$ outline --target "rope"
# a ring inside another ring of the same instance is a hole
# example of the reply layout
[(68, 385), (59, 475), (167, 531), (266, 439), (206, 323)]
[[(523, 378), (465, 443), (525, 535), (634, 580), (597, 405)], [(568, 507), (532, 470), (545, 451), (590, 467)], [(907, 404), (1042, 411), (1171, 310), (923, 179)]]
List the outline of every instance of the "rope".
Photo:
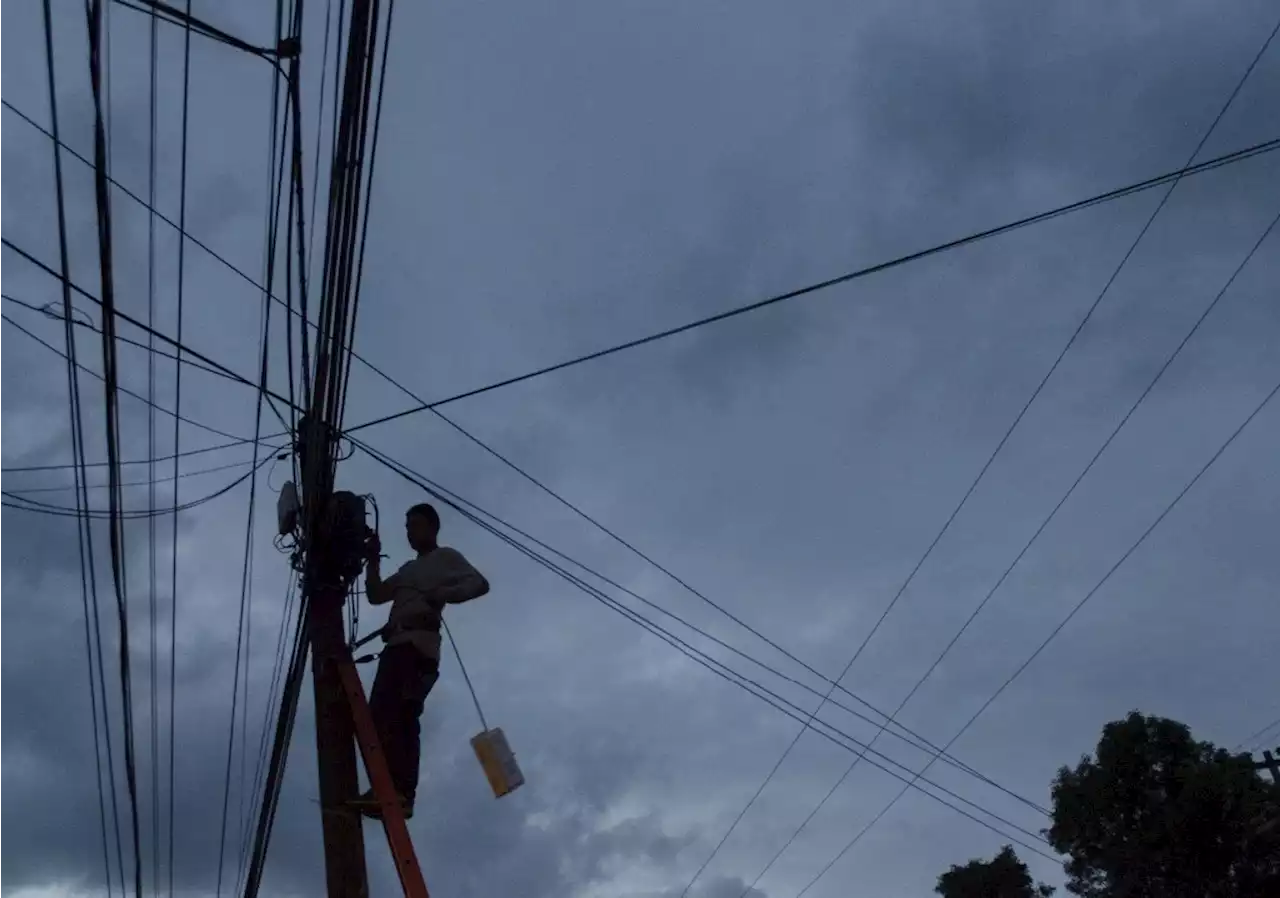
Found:
[(451, 645), (474, 704), (483, 729), (486, 733), (489, 728), (474, 686), (468, 673), (455, 640), (446, 622), (442, 620), (443, 629)]

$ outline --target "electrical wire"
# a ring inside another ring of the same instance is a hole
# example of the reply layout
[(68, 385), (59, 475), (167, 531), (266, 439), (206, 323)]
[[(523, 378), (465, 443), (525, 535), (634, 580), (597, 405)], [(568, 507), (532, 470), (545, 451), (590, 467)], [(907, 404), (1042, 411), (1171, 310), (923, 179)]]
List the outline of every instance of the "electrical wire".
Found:
[[(152, 820), (152, 888), (158, 893), (161, 887), (160, 860), (162, 849), (168, 838), (162, 813), (161, 792), (160, 686), (159, 673), (158, 595), (159, 573), (157, 510), (157, 468), (154, 460), (148, 466), (148, 524), (149, 658)], [(158, 102), (158, 17), (152, 17), (149, 29), (148, 203), (154, 208), (157, 188)], [(154, 213), (148, 211), (147, 326), (153, 330), (147, 334), (147, 402), (156, 402), (156, 357), (159, 352), (155, 345), (156, 226)], [(155, 408), (149, 406), (147, 416), (148, 458), (154, 459), (157, 453), (157, 423)]]
[[(310, 214), (311, 226), (307, 236), (307, 257), (314, 260), (314, 240), (317, 219), (316, 206), (319, 194), (320, 158), (321, 141), (325, 103), (325, 84), (330, 56), (330, 40), (332, 21), (332, 0), (326, 0), (325, 27), (322, 44), (324, 48), (319, 79), (320, 86), (317, 112), (312, 187), (312, 198)], [(334, 103), (335, 115), (338, 106), (336, 68), (335, 60)], [(309, 282), (310, 272), (305, 269), (301, 276)], [(342, 24), (339, 24), (338, 44), (341, 42), (340, 32)], [(343, 13), (339, 10), (339, 23)], [(303, 331), (305, 337), (305, 325)]]
[[(124, 870), (109, 709), (105, 693), (105, 680), (92, 533), (86, 522), (77, 515), (77, 526), (82, 606), (85, 617), (85, 642), (91, 704), (91, 718), (106, 891), (111, 898), (112, 882), (105, 792), (110, 792), (112, 831), (115, 835), (116, 859), (121, 878), (121, 896), (125, 894)], [(53, 143), (53, 160), (63, 306), (66, 319), (64, 334), (67, 345), (67, 377), (73, 454), (76, 464), (74, 477), (78, 486), (85, 480), (82, 413), (77, 370), (71, 292), (66, 275), (69, 271), (68, 231), (60, 143), (51, 0), (42, 3), (47, 80)], [(77, 511), (87, 503), (82, 488), (76, 488)], [(105, 789), (102, 770), (104, 745), (107, 772)], [(102, 708), (102, 739), (98, 721), (99, 700)]]
[[(0, 294), (0, 299), (43, 314), (47, 317), (59, 321), (63, 320), (61, 314), (55, 314), (47, 308), (43, 308), (16, 298), (8, 294)], [(153, 356), (178, 361), (177, 357), (164, 352), (150, 345), (118, 335), (115, 341), (149, 351)], [(181, 363), (227, 380), (238, 382), (224, 372), (194, 359), (182, 359)], [(71, 323), (94, 333), (101, 334), (101, 330), (90, 321), (76, 319)], [(149, 340), (154, 341), (154, 334), (149, 334)], [(152, 327), (149, 321), (148, 327)]]
[[(742, 658), (760, 669), (820, 698), (824, 694), (811, 685), (788, 675), (671, 612), (624, 585), (595, 570), (516, 526), (494, 517), (506, 528), (528, 542), (576, 567), (609, 586), (627, 595), (705, 639)], [(958, 759), (944, 753), (941, 760), (956, 769), (1002, 792), (1046, 817), (1050, 816), (1048, 809), (1010, 789)], [(893, 737), (927, 754), (937, 753), (940, 747), (895, 721), (895, 725), (907, 735), (890, 732)], [(828, 703), (877, 728), (884, 725), (879, 721), (833, 699)], [(490, 515), (434, 481), (415, 474), (431, 487), (458, 502)], [(849, 693), (855, 700), (884, 719), (889, 717), (853, 693)], [(368, 453), (372, 448), (361, 441), (354, 441)]]
[[(39, 313), (53, 320), (60, 321), (65, 320), (63, 316), (54, 310), (56, 304), (52, 301), (43, 306), (38, 306), (7, 294), (0, 294), (0, 299)], [(84, 316), (84, 320), (77, 318), (72, 318), (72, 323), (83, 326), (100, 333), (93, 325), (91, 316), (82, 310), (73, 308), (73, 314), (78, 313)]]
[[(288, 75), (277, 64), (272, 80), (272, 102), (269, 124), (271, 140), (268, 150), (266, 245), (263, 280), (264, 340), (269, 339), (269, 321), (272, 281), (275, 271), (275, 249), (277, 244), (280, 203), (283, 192), (285, 142), (279, 133), (280, 81), (284, 78), (291, 99), (296, 91), (299, 80), (300, 53), (293, 53), (289, 61), (290, 71)], [(244, 734), (242, 738), (241, 783), (242, 809), (238, 816), (241, 822), (240, 847), (236, 888), (238, 892), (248, 868), (249, 835), (253, 812), (265, 757), (263, 753), (269, 719), (264, 721), (254, 782), (247, 809), (243, 807), (248, 745), (249, 678), (248, 651), (246, 647), (246, 691), (244, 704)], [(288, 208), (285, 215), (286, 305), (287, 316), (284, 321), (286, 344), (287, 381), (290, 406), (290, 432), (297, 433), (297, 398), (294, 368), (292, 305), (292, 248), (294, 203), (301, 203), (301, 194), (290, 190)], [(285, 46), (283, 2), (277, 2), (275, 38), (277, 46)], [(301, 2), (295, 6), (295, 18), (289, 42), (300, 48)], [(290, 104), (286, 109), (285, 128), (291, 112), (294, 117), (294, 132), (301, 128), (301, 109)], [(273, 681), (265, 704), (269, 714), (276, 675), (273, 671)], [(276, 664), (283, 664), (283, 646), (278, 640)], [(298, 475), (295, 463), (296, 453), (288, 453), (296, 482)], [(301, 167), (302, 160), (296, 154), (291, 161), (294, 168)], [(267, 487), (271, 489), (271, 474), (277, 465), (274, 461), (267, 477)], [(280, 641), (283, 637), (284, 620), (282, 617)], [(300, 153), (299, 144), (295, 142), (295, 153)], [(265, 387), (265, 377), (260, 385)], [(283, 454), (276, 457), (278, 463)]]
[[(176, 309), (176, 334), (175, 349), (178, 361), (175, 367), (175, 412), (173, 434), (174, 457), (173, 470), (176, 479), (179, 467), (178, 455), (181, 451), (180, 413), (182, 398), (182, 369), (185, 286), (186, 230), (190, 102), (191, 41), (192, 35), (191, 0), (186, 1), (187, 18), (183, 28), (182, 104), (180, 132), (179, 198)], [(169, 841), (168, 846), (168, 893), (174, 894), (175, 849), (177, 829), (176, 818), (177, 679), (176, 673), (178, 613), (178, 560), (179, 490), (175, 479), (171, 533), (171, 554), (170, 577), (172, 609), (170, 621), (169, 718), (168, 771), (169, 775), (168, 798)]]
[[(251, 444), (253, 441), (202, 423), (181, 415), (177, 412), (165, 408), (149, 400), (144, 396), (126, 388), (117, 386), (118, 392), (135, 399), (155, 410), (175, 419), (212, 434), (236, 441), (233, 445)], [(38, 336), (8, 315), (0, 314), (0, 319), (51, 351), (66, 358), (66, 354)], [(105, 382), (105, 376), (96, 372), (79, 362), (75, 362), (76, 367), (98, 380)], [(100, 466), (110, 466), (113, 462), (108, 461)], [(41, 466), (41, 469), (49, 469), (49, 466)], [(175, 457), (175, 471), (177, 458)]]
[[(1007, 578), (1083, 481), (1214, 309), (1272, 231), (1280, 217), (1270, 223), (1244, 258), (1096, 451), (1065, 493), (1034, 532), (1014, 559), (933, 662), (903, 698), (891, 717), (896, 718), (940, 665)], [(870, 640), (916, 572), (920, 568), (976, 487), (1002, 447), (1054, 372), (1165, 206), (1180, 181), (1173, 180), (1103, 287), (1089, 311), (1015, 420), (953, 513), (854, 656), (854, 661)], [(1278, 21), (1188, 158), (1187, 167), (1192, 164), (1216, 129), (1280, 29)], [(781, 856), (854, 770), (860, 758), (856, 757), (810, 814), (748, 888), (753, 887)], [(900, 792), (886, 807), (838, 856), (843, 856), (893, 805), (906, 792)], [(882, 734), (877, 733), (872, 745)]]
[[(80, 509), (67, 507), (21, 497), (7, 491), (0, 491), (5, 498), (4, 506), (27, 511), (58, 516), (110, 520), (111, 514), (110, 509)], [(215, 492), (194, 500), (190, 500), (175, 507), (177, 511), (187, 511), (208, 503), (224, 495), (245, 481), (249, 480), (253, 473), (271, 461), (269, 457), (259, 462), (257, 467)], [(123, 510), (122, 517), (126, 520), (143, 520), (152, 516), (150, 511), (138, 510)], [(166, 507), (155, 511), (154, 517), (171, 516), (174, 512), (174, 507)]]
[[(131, 826), (135, 894), (140, 897), (143, 890), (140, 827), (135, 753), (128, 616), (127, 555), (121, 510), (122, 496), (120, 489), (117, 362), (114, 337), (115, 333), (112, 222), (106, 175), (108, 163), (102, 96), (101, 45), (103, 28), (101, 0), (86, 0), (86, 17), (89, 36), (89, 68), (94, 120), (94, 181), (103, 313), (102, 340), (104, 400), (109, 479), (112, 485), (109, 491), (109, 547), (112, 583), (117, 606), (120, 680), (123, 726), (124, 762)], [(62, 276), (65, 280), (69, 274), (64, 268)]]
[[(818, 697), (825, 694), (809, 684), (788, 675), (765, 663), (735, 646), (697, 627), (675, 613), (671, 612), (624, 585), (582, 564), (575, 559), (515, 526), (504, 522), (504, 526), (546, 551), (583, 570), (613, 588), (630, 596), (648, 607), (771, 674)], [(918, 733), (893, 720), (888, 715), (849, 690), (841, 687), (841, 691), (872, 712), (878, 715), (880, 719), (874, 719), (834, 699), (828, 703), (871, 725), (882, 729), (887, 723), (894, 725), (906, 735), (891, 731), (890, 735), (927, 754), (939, 752), (939, 747)], [(944, 754), (942, 760), (955, 768), (984, 782), (1047, 817), (1051, 815), (1047, 808), (1011, 790), (955, 757)], [(432, 487), (461, 502), (468, 503), (439, 484), (427, 480)], [(798, 659), (788, 655), (825, 681), (830, 681)], [(368, 445), (353, 438), (353, 443), (368, 451)], [(767, 637), (757, 633), (771, 645)]]
[[(349, 373), (349, 369), (348, 367), (348, 371)], [(357, 282), (358, 284), (358, 279)], [(351, 316), (354, 317), (356, 316)]]
[[(454, 493), (441, 485), (421, 476), (414, 474), (419, 480), (413, 481), (424, 488), (436, 499), (443, 502), (458, 511), (469, 519), (493, 533), (494, 532), (489, 526), (478, 520), (473, 512), (489, 518), (504, 528), (516, 534), (535, 545), (560, 557), (599, 580), (621, 591), (639, 599), (642, 603), (647, 604), (653, 607), (657, 610), (666, 613), (663, 609), (646, 600), (602, 574), (585, 565), (573, 558), (551, 547), (524, 531), (486, 511), (473, 503)], [(772, 673), (787, 681), (800, 686), (808, 691), (821, 695), (815, 689), (786, 676), (728, 644), (723, 642), (710, 634), (700, 629), (675, 615), (667, 614), (693, 632), (743, 657), (759, 666), (763, 669)], [(1016, 798), (1020, 797), (978, 773), (972, 772), (974, 776), (998, 788)], [(880, 752), (872, 752), (878, 757), (893, 765), (905, 770), (909, 769)], [(702, 658), (710, 659), (710, 656), (700, 650), (694, 649), (686, 642), (677, 637), (673, 637), (682, 645), (687, 646)], [(766, 689), (757, 682), (748, 678), (744, 678), (749, 682), (781, 700), (785, 701), (775, 693)], [(858, 745), (864, 745), (841, 731), (837, 731)], [(648, 623), (652, 622), (635, 612), (629, 612), (635, 614)], [(939, 788), (943, 788), (938, 784), (928, 780), (929, 784)], [(658, 626), (660, 631), (671, 636), (670, 632)], [(509, 541), (508, 537), (495, 532), (495, 535), (500, 535), (505, 541)], [(977, 808), (985, 813), (990, 813), (980, 806), (974, 805)], [(1040, 838), (1036, 834), (1023, 830), (1035, 838)], [(851, 711), (854, 715), (868, 721), (868, 719)], [(959, 796), (955, 796), (960, 800), (972, 804), (967, 800)], [(788, 702), (791, 707), (801, 710), (798, 706)], [(381, 458), (377, 460), (387, 463), (387, 458)], [(459, 508), (459, 504), (463, 506), (467, 506), (470, 510)], [(589, 587), (597, 593), (601, 592), (594, 587)], [(966, 772), (971, 772), (962, 767), (957, 767)], [(724, 665), (717, 661), (715, 663), (723, 667)], [(365, 450), (369, 451), (370, 447), (364, 446)], [(823, 725), (830, 726), (824, 720)]]
[[(376, 140), (376, 128), (375, 130), (375, 142)], [(149, 453), (153, 455), (154, 455), (154, 452)], [(355, 315), (352, 315), (352, 320), (354, 316), (355, 318)], [(348, 369), (348, 377), (349, 375), (349, 367)], [(358, 284), (358, 277), (357, 279), (357, 286)], [(255, 445), (255, 451), (256, 449), (256, 443)], [(384, 63), (385, 65), (385, 61), (384, 59)], [(367, 220), (366, 218), (366, 222), (367, 224)], [(177, 467), (174, 468), (177, 469)], [(256, 472), (256, 467), (255, 470)], [(353, 327), (352, 328), (353, 330)], [(179, 352), (180, 354), (180, 351)], [(344, 392), (344, 389), (343, 390)], [(256, 452), (255, 453), (256, 455)]]
[(1277, 718), (1251, 735), (1242, 740), (1233, 747), (1232, 751), (1236, 752), (1246, 748), (1251, 751), (1255, 750), (1266, 742), (1269, 738), (1272, 731), (1280, 728), (1280, 718)]
[[(331, 494), (337, 458), (335, 452), (345, 406), (343, 387), (351, 360), (354, 333), (352, 285), (363, 166), (372, 66), (376, 53), (377, 1), (354, 8), (347, 47), (343, 99), (330, 174), (328, 212), (316, 344), (316, 362), (309, 386), (304, 380), (308, 411), (298, 439), (302, 451), (303, 537), (317, 533), (320, 509)], [(276, 811), (282, 771), (293, 722), (306, 643), (297, 643), (277, 724), (244, 892), (246, 898), (257, 895)], [(307, 300), (303, 210), (299, 99), (296, 84), (289, 97), (295, 116), (293, 181), (300, 292), (300, 319), (307, 322)], [(305, 580), (312, 580), (316, 570), (315, 556), (309, 547), (302, 562)], [(304, 590), (298, 633), (307, 636), (308, 596)], [(306, 333), (303, 327), (303, 370), (310, 371)], [(331, 796), (322, 784), (321, 801), (340, 800), (342, 796)], [(295, 22), (300, 22), (300, 9), (295, 6)]]
[[(842, 685), (836, 684), (828, 677), (755, 628), (748, 624), (692, 586), (648, 555), (550, 488), (437, 409), (430, 409), (434, 414), (466, 438), (480, 447), (511, 469), (646, 562), (665, 574), (694, 595), (816, 676), (833, 685), (842, 692), (865, 704), (863, 700)], [(1021, 796), (1011, 793), (1018, 800), (1043, 813), (1049, 813), (1042, 806)], [(422, 401), (418, 396), (401, 384), (391, 381), (396, 386), (416, 401)], [(240, 383), (241, 378), (214, 372)]]
[[(441, 489), (431, 481), (364, 443), (356, 441), (358, 446), (374, 459), (472, 522), (599, 601), (667, 641), (692, 659), (789, 715), (801, 720), (802, 709), (758, 683), (740, 674), (650, 621), (516, 540), (482, 518), (481, 514), (516, 532), (515, 528), (471, 503)], [(918, 790), (967, 817), (1034, 852), (1051, 860), (1056, 858), (1014, 837), (933, 793), (917, 786)], [(925, 780), (929, 785), (1037, 841), (1044, 842), (1043, 837), (1021, 827), (930, 780)], [(824, 721), (819, 723), (837, 735), (833, 736), (823, 730), (819, 733), (850, 752), (865, 744)], [(871, 763), (903, 782), (907, 781), (905, 774), (900, 774), (876, 761)], [(910, 769), (877, 752), (889, 764), (912, 773)], [(475, 509), (479, 514), (469, 511), (464, 505)], [(841, 739), (854, 743), (852, 747)]]
[[(1032, 663), (1079, 612), (1101, 589), (1128, 559), (1140, 547), (1241, 434), (1280, 392), (1279, 381), (1217, 450), (1143, 532), (1027, 658), (978, 709), (955, 735), (943, 747), (949, 749)], [(905, 791), (897, 796), (824, 867), (816, 877), (797, 894), (796, 898), (800, 898), (830, 870), (901, 798)], [(933, 765), (931, 760), (919, 773), (924, 774)]]
[[(383, 51), (379, 74), (377, 95), (370, 149), (368, 155), (368, 171), (365, 189), (364, 213), (361, 217), (361, 233), (356, 265), (350, 327), (352, 335), (349, 350), (354, 352), (354, 336), (361, 295), (363, 268), (368, 233), (374, 174), (378, 148), (391, 33), (395, 4), (395, 0), (387, 0), (387, 12)], [(350, 380), (352, 365), (347, 365), (340, 401), (344, 404)], [(371, 70), (373, 59), (371, 52), (369, 57), (370, 75), (369, 87), (372, 85)]]
[(310, 641), (306, 596), (300, 599), (292, 652), (276, 722), (271, 751), (264, 778), (263, 797), (260, 807), (250, 859), (250, 867), (246, 876), (243, 894), (244, 898), (253, 898), (257, 895), (273, 828), (288, 750), (292, 735)]
[[(637, 555), (675, 580), (695, 595), (752, 632), (811, 672), (830, 682), (830, 680), (770, 639), (752, 628), (698, 591), (616, 534), (551, 490), (439, 411), (432, 409), (435, 414), (466, 437), (492, 454), (506, 465), (552, 496)], [(377, 373), (417, 401), (422, 401), (418, 396), (375, 367)], [(1034, 808), (1044, 811), (1038, 804), (1031, 803)], [(841, 690), (851, 695), (842, 685)], [(232, 377), (242, 382), (244, 378)]]
[[(350, 433), (426, 410), (437, 408), (632, 348), (768, 305), (792, 299), (897, 267), (983, 240), (1162, 186), (1172, 181), (1205, 173), (1280, 149), (1280, 138), (1273, 138), (1184, 169), (1173, 171), (970, 235), (757, 302), (675, 328), (429, 402), (420, 402), (419, 406), (345, 429)], [(263, 285), (158, 210), (153, 210), (157, 218), (178, 230), (183, 238), (199, 248), (257, 290), (263, 290)], [(55, 139), (49, 131), (7, 100), (0, 100), (0, 104), (50, 139)], [(400, 386), (372, 362), (353, 351), (353, 357), (389, 383)], [(149, 205), (121, 183), (111, 182), (123, 193), (144, 208)], [(86, 164), (92, 164), (71, 147), (58, 142), (68, 154)], [(295, 311), (311, 329), (319, 326), (308, 320), (303, 312)], [(284, 299), (272, 298), (284, 306)]]
[[(1271, 222), (1208, 305), (1096, 451), (1082, 470), (987, 593), (928, 668), (899, 703), (889, 719), (895, 719), (935, 672), (964, 634), (1061, 510), (1165, 374), (1254, 256), (1280, 220), (1279, 214)], [(857, 763), (856, 757), (774, 858), (747, 888), (752, 888), (776, 861), (851, 774)], [(873, 745), (883, 732), (883, 727), (872, 740)]]
[[(257, 480), (255, 475), (251, 479), (247, 508), (233, 683), (222, 813), (219, 836), (216, 894), (220, 897), (224, 868), (231, 786), (231, 773), (236, 731), (236, 715), (239, 697), (242, 650), (245, 658), (245, 687), (244, 714), (248, 709), (248, 661), (250, 649), (252, 609), (250, 583), (253, 555), (254, 520)], [(270, 289), (275, 268), (276, 230), (284, 189), (284, 142), (277, 133), (276, 126), (279, 104), (279, 80), (282, 74), (277, 70), (273, 83), (272, 140), (269, 170), (275, 168), (275, 147), (279, 142), (280, 156), (276, 188), (268, 193), (267, 216), (267, 246), (265, 264), (267, 289), (264, 293), (260, 345), (260, 377), (255, 416), (254, 460), (257, 461), (257, 440), (261, 437), (262, 414), (269, 376), (270, 346)], [(247, 719), (241, 727), (243, 744), (240, 794), (243, 801), (245, 770), (244, 759), (247, 755)], [(281, 37), (280, 12), (284, 6), (281, 0), (277, 5), (277, 43)], [(287, 108), (283, 128), (289, 128)]]
[[(178, 479), (183, 479), (243, 467), (253, 463), (249, 461), (241, 461), (182, 473)], [(75, 485), (67, 486), (45, 487), (8, 491), (9, 495), (20, 497), (39, 493), (60, 492), (77, 489)], [(140, 480), (121, 483), (122, 487), (146, 486), (153, 487), (160, 483), (170, 482), (174, 479), (170, 476), (144, 480)], [(99, 489), (108, 488), (110, 484), (88, 484), (87, 489)]]
[[(911, 738), (890, 732), (895, 737), (926, 751), (939, 748), (918, 733), (900, 724), (858, 695), (821, 672), (705, 594), (602, 523), (560, 495), (438, 410), (432, 409), (433, 413), (469, 440), (476, 444), (519, 475), (648, 564), (668, 577), (691, 594), (807, 671), (886, 720), (884, 724), (832, 699), (832, 704), (876, 726), (895, 725)], [(954, 758), (948, 756), (945, 761), (1003, 791), (1011, 797), (1046, 816), (1050, 813), (1044, 806), (1008, 789)], [(729, 644), (708, 636), (719, 644), (774, 674), (821, 697), (823, 693), (760, 662)], [(619, 584), (608, 581), (614, 587), (624, 591), (658, 611), (688, 626), (685, 621)]]
[(262, 802), (257, 797), (260, 793), (265, 801), (265, 776), (268, 758), (270, 729), (271, 721), (279, 706), (279, 702), (273, 699), (281, 682), (288, 656), (286, 638), (288, 623), (293, 620), (292, 607), (298, 592), (298, 578), (290, 576), (281, 608), (281, 616), (271, 676), (268, 687), (254, 776), (250, 790), (251, 803), (244, 821), (242, 843), (240, 851), (240, 872), (235, 891), (240, 894), (249, 870), (250, 826), (256, 808)]
[[(846, 676), (875, 636), (975, 492), (1010, 439), (1069, 353), (1171, 197), (1181, 180), (1181, 174), (1171, 180), (1157, 204), (1047, 370), (1020, 409), (956, 505), (835, 680), (839, 682)], [(808, 727), (802, 727), (703, 864), (680, 895), (684, 898), (776, 775), (804, 735)], [(1182, 167), (1183, 172), (1191, 169), (1198, 155), (1218, 126), (1274, 37), (1274, 30), (1244, 73)], [(861, 758), (857, 756), (778, 853), (742, 894), (743, 898), (770, 868), (856, 767)], [(891, 716), (895, 717), (936, 667), (936, 662)]]
[[(185, 458), (250, 444), (250, 440), (245, 438), (198, 449), (184, 451), (176, 455), (170, 454), (147, 459), (139, 459), (128, 461), (121, 461), (119, 465), (148, 465), (158, 462), (171, 460), (176, 457)], [(79, 468), (77, 464), (45, 464), (47, 465), (9, 466), (0, 468), (1, 474), (70, 470)], [(84, 467), (105, 467), (107, 463), (103, 462), (86, 462)], [(275, 434), (263, 439), (265, 441), (287, 436), (289, 434)]]
[[(113, 310), (112, 322), (118, 319), (126, 322), (148, 333), (152, 333), (159, 339), (175, 347), (178, 351), (177, 380), (180, 381), (180, 374), (182, 370), (181, 355), (185, 352), (228, 375), (233, 379), (256, 389), (256, 385), (251, 381), (205, 355), (189, 348), (182, 342), (180, 325), (177, 339), (154, 330), (135, 318), (118, 310)], [(7, 238), (0, 237), (0, 244), (16, 253), (37, 267), (56, 278), (61, 277), (54, 269), (14, 243)], [(70, 289), (96, 304), (103, 305), (104, 301), (72, 281)], [(268, 391), (268, 397), (283, 402), (289, 402), (286, 398), (272, 391)], [(290, 425), (276, 412), (283, 426), (288, 430)]]
[(486, 393), (651, 343), (763, 308), (857, 280), (965, 246), (1172, 182), (1280, 149), (1280, 137), (1220, 157), (1027, 217), (825, 280), (645, 336), (499, 381), (368, 421), (345, 430), (348, 434)]
[(193, 32), (216, 42), (264, 59), (270, 63), (279, 50), (255, 46), (190, 14), (190, 2), (185, 12), (167, 4), (153, 0), (110, 0), (113, 3), (150, 17), (153, 23), (161, 21)]

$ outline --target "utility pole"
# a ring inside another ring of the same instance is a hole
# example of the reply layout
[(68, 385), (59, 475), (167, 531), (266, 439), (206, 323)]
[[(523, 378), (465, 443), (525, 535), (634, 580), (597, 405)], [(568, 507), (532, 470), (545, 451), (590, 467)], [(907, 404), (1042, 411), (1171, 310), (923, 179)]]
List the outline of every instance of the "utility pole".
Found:
[[(1280, 784), (1280, 762), (1269, 749), (1262, 752), (1264, 760), (1253, 763), (1253, 769), (1257, 771), (1266, 770), (1270, 773), (1272, 778), (1275, 783)], [(1276, 750), (1280, 751), (1280, 747)]]
[(358, 794), (359, 785), (353, 718), (336, 663), (346, 650), (342, 611), (347, 593), (360, 570), (361, 552), (366, 533), (363, 500), (350, 494), (332, 492), (333, 452), (327, 425), (308, 416), (298, 423), (297, 451), (307, 488), (304, 500), (306, 545), (302, 591), (311, 646), (320, 799), (328, 898), (368, 898), (362, 817), (346, 807)]
[[(362, 816), (349, 806), (359, 791), (355, 724), (339, 666), (350, 659), (343, 624), (344, 599), (360, 574), (368, 532), (363, 498), (333, 489), (347, 366), (350, 362), (348, 329), (353, 325), (352, 303), (358, 270), (355, 258), (377, 16), (378, 0), (351, 0), (342, 81), (342, 93), (334, 142), (326, 219), (322, 285), (314, 378), (307, 415), (298, 425), (297, 448), (302, 473), (304, 526), (303, 600), (311, 645), (320, 800), (328, 898), (369, 898)], [(306, 269), (302, 254), (302, 202), (297, 203), (300, 277)], [(296, 118), (300, 116), (296, 68), (290, 94)], [(301, 150), (297, 121), (294, 125), (295, 175)]]
[(367, 898), (368, 891), (362, 817), (343, 808), (358, 795), (359, 786), (352, 716), (334, 660), (345, 646), (342, 617), (344, 594), (332, 588), (320, 587), (312, 592), (309, 605), (319, 778), (327, 888), (330, 898)]

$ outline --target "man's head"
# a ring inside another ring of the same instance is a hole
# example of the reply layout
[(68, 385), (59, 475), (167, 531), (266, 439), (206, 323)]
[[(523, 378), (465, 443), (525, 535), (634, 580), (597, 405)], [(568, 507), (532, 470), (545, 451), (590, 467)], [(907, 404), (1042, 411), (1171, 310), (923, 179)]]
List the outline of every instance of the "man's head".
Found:
[(421, 503), (411, 507), (406, 514), (406, 535), (411, 548), (420, 553), (436, 549), (440, 523), (440, 519), (434, 507), (426, 503)]

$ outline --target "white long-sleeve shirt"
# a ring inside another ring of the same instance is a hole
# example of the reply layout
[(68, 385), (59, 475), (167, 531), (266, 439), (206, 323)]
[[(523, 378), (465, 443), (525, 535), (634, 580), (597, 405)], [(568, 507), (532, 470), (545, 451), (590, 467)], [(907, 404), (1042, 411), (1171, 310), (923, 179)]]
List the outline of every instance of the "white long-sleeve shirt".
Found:
[(409, 561), (383, 582), (383, 588), (391, 597), (392, 606), (386, 630), (388, 646), (404, 643), (412, 644), (430, 658), (439, 659), (441, 642), (440, 629), (444, 605), (464, 602), (485, 595), (489, 589), (488, 581), (457, 550), (442, 546)]

